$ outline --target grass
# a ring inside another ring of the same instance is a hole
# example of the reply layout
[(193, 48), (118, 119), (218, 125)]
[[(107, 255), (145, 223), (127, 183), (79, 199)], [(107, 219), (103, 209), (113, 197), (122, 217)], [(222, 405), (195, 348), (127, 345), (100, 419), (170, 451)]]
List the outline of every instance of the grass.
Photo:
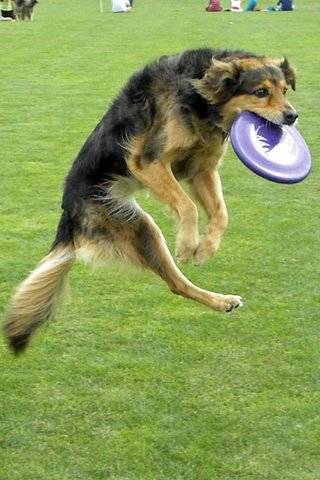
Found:
[[(92, 272), (82, 265), (75, 266), (70, 279), (72, 295), (54, 322), (40, 332), (27, 354), (16, 361), (1, 341), (0, 406), (0, 480), (15, 480), (316, 480), (320, 479), (319, 432), (319, 197), (318, 86), (319, 5), (317, 1), (298, 2), (295, 13), (206, 14), (203, 0), (138, 0), (130, 15), (99, 14), (98, 2), (41, 1), (33, 23), (0, 23), (2, 45), (0, 127), (1, 131), (0, 280), (0, 307), (3, 312), (14, 288), (44, 255), (53, 237), (58, 219), (62, 181), (79, 148), (131, 72), (159, 55), (204, 45), (248, 49), (277, 56), (286, 54), (299, 70), (297, 92), (289, 95), (300, 114), (300, 129), (313, 152), (314, 166), (312, 176), (297, 186), (281, 186), (262, 180), (244, 168), (230, 149), (221, 172), (231, 223), (219, 254), (200, 270), (188, 265), (182, 269), (198, 285), (228, 293), (239, 293), (247, 299), (247, 306), (232, 316), (225, 316), (169, 294), (161, 281), (146, 272), (118, 266)], [(156, 201), (141, 194), (138, 201), (154, 216), (164, 232), (171, 249), (175, 246), (173, 222)], [(260, 1), (262, 7), (272, 2)]]

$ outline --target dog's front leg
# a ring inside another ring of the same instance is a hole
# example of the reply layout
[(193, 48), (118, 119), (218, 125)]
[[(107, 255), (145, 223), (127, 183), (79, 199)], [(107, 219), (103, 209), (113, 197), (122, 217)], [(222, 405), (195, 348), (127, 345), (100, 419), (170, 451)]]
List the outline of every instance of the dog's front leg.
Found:
[(157, 198), (168, 206), (176, 215), (178, 219), (178, 231), (176, 241), (176, 255), (179, 261), (185, 262), (191, 258), (199, 245), (198, 222), (198, 214), (197, 207), (184, 191), (172, 173), (169, 162), (155, 161), (142, 165), (134, 157), (128, 160), (128, 166), (135, 177), (146, 187), (152, 191)]
[(208, 218), (208, 222), (206, 230), (194, 255), (194, 262), (199, 265), (205, 263), (218, 249), (220, 245), (225, 228), (226, 229), (228, 222), (228, 214), (223, 195), (220, 177), (216, 168), (199, 173), (192, 179), (191, 184), (197, 198), (207, 213)]

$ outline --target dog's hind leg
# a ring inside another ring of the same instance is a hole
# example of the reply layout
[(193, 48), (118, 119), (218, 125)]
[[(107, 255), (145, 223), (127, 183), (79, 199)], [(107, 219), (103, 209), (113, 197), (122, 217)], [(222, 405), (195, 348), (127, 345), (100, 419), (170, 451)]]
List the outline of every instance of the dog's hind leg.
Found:
[(228, 214), (223, 195), (220, 177), (218, 171), (214, 169), (210, 169), (199, 173), (191, 181), (191, 185), (196, 197), (205, 210), (208, 217), (208, 224), (206, 230), (194, 255), (194, 263), (198, 265), (205, 263), (218, 249), (220, 245), (224, 231), (228, 224)]
[(215, 310), (229, 312), (242, 305), (242, 298), (236, 295), (224, 295), (199, 288), (190, 282), (177, 267), (171, 255), (161, 231), (150, 216), (144, 212), (141, 212), (141, 217), (131, 224), (127, 222), (126, 226), (127, 232), (126, 236), (127, 240), (122, 247), (128, 259), (134, 263), (139, 264), (151, 270), (157, 274), (165, 281), (172, 292), (206, 305)]

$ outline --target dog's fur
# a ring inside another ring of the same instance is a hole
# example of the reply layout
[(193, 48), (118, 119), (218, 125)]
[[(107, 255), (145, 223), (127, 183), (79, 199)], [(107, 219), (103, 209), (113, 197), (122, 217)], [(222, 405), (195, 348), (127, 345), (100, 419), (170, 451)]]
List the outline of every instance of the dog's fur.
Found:
[(31, 21), (33, 20), (33, 14), (34, 8), (38, 2), (37, 0), (14, 0), (14, 10), (15, 14), (18, 19), (23, 21), (27, 19)]
[[(174, 211), (178, 220), (176, 255), (181, 262), (192, 260), (196, 264), (203, 264), (217, 250), (228, 221), (218, 169), (226, 149), (229, 131), (236, 114), (247, 109), (277, 124), (293, 124), (297, 115), (285, 96), (288, 85), (295, 89), (295, 73), (286, 59), (274, 59), (245, 52), (200, 49), (187, 51), (173, 56), (164, 56), (133, 75), (85, 143), (78, 155), (66, 180), (62, 206), (63, 210), (56, 237), (50, 252), (19, 288), (14, 297), (6, 317), (5, 330), (10, 344), (16, 353), (23, 350), (35, 329), (51, 316), (69, 270), (76, 257), (92, 261), (106, 261), (113, 257), (123, 259), (152, 270), (164, 280), (172, 292), (205, 304), (215, 310), (228, 312), (242, 305), (242, 298), (236, 295), (224, 295), (204, 290), (192, 284), (178, 269), (167, 247), (161, 232), (151, 217), (139, 207), (132, 195), (136, 188), (145, 187)], [(180, 185), (181, 178), (189, 182), (195, 198), (206, 211), (208, 222), (204, 235), (199, 240), (197, 207)]]

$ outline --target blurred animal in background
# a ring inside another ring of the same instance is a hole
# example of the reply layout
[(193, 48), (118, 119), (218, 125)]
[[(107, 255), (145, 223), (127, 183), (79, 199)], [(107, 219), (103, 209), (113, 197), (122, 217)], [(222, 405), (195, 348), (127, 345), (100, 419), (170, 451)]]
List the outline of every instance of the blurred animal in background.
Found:
[(14, 7), (15, 14), (18, 20), (28, 20), (32, 21), (33, 19), (33, 12), (35, 5), (39, 3), (38, 2), (37, 0), (14, 0), (15, 9)]

